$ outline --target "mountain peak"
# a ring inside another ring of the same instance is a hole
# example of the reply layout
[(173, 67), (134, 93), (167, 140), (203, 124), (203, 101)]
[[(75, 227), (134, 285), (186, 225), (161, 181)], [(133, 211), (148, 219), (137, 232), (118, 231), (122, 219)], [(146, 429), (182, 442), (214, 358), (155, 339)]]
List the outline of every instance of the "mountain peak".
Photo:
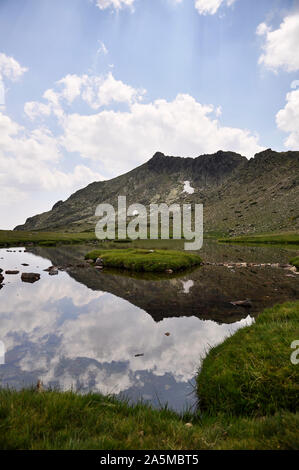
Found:
[(254, 158), (266, 158), (275, 154), (277, 154), (278, 153), (274, 151), (270, 148), (269, 148), (267, 149), (266, 149), (256, 154), (255, 154)]
[[(298, 215), (298, 184), (299, 152), (276, 152), (268, 148), (249, 160), (238, 153), (220, 150), (213, 154), (201, 155), (195, 158), (167, 156), (159, 151), (147, 162), (125, 174), (111, 180), (93, 183), (71, 195), (65, 202), (58, 201), (51, 211), (29, 218), (18, 230), (67, 230), (78, 231), (93, 230), (96, 223), (95, 210), (99, 203), (109, 203), (116, 207), (118, 195), (126, 195), (128, 203), (139, 202), (147, 206), (152, 203), (182, 203), (188, 198), (195, 202), (205, 203), (205, 230), (218, 230), (226, 233), (230, 230), (237, 234), (246, 233), (250, 230), (263, 231), (294, 229), (299, 222)], [(184, 193), (184, 184), (187, 180), (195, 190), (193, 195)]]
[(153, 155), (152, 160), (155, 159), (161, 158), (165, 157), (165, 154), (159, 151), (158, 151)]

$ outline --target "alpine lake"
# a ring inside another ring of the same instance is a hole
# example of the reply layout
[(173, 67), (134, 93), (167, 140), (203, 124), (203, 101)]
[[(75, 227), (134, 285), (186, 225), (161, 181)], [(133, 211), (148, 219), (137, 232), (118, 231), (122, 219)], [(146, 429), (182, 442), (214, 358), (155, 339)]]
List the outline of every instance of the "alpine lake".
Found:
[[(35, 385), (40, 379), (44, 387), (65, 390), (72, 389), (82, 393), (93, 391), (125, 398), (132, 402), (140, 401), (149, 402), (155, 407), (167, 406), (177, 411), (184, 411), (196, 407), (195, 378), (202, 360), (211, 348), (239, 329), (252, 323), (262, 310), (275, 304), (299, 298), (298, 275), (286, 267), (290, 259), (299, 254), (299, 247), (271, 246), (252, 246), (220, 244), (213, 240), (205, 240), (200, 255), (206, 264), (191, 271), (163, 275), (135, 274), (123, 271), (98, 270), (84, 262), (84, 256), (95, 245), (70, 245), (51, 247), (31, 246), (0, 249), (0, 267), (4, 276), (3, 286), (0, 291), (0, 338), (5, 348), (5, 359), (0, 366), (0, 386), (18, 389)], [(21, 273), (40, 273), (40, 279), (35, 283), (22, 282)], [(58, 266), (58, 274), (52, 276), (45, 270), (50, 266)], [(5, 274), (6, 270), (16, 270), (19, 274)]]

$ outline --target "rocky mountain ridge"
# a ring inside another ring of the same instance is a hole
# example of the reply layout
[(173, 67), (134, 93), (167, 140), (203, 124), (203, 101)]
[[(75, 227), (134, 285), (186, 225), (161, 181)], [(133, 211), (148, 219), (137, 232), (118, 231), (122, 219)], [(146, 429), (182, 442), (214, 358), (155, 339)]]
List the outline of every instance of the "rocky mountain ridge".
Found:
[[(206, 232), (220, 232), (224, 234), (238, 234), (283, 230), (297, 230), (299, 222), (298, 199), (299, 152), (276, 152), (269, 149), (255, 155), (251, 160), (236, 153), (220, 151), (211, 155), (202, 155), (196, 158), (171, 157), (158, 152), (147, 162), (125, 174), (107, 181), (94, 182), (73, 194), (65, 201), (58, 201), (50, 211), (29, 218), (24, 225), (16, 227), (17, 230), (64, 231), (77, 231), (94, 230), (97, 219), (94, 215), (96, 206), (101, 203), (109, 203), (116, 207), (118, 195), (127, 196), (127, 204), (138, 203), (148, 206), (152, 203), (204, 203), (204, 227)], [(192, 190), (186, 190), (186, 181)]]

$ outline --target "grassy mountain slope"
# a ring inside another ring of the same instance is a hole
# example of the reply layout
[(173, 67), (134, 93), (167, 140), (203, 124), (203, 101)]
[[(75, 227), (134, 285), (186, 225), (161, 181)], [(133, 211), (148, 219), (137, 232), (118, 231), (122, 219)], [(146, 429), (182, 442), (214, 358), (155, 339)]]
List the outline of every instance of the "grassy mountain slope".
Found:
[[(53, 206), (52, 210), (28, 219), (25, 224), (15, 228), (19, 230), (43, 230), (80, 232), (94, 229), (97, 218), (94, 217), (95, 209), (98, 204), (108, 202), (116, 208), (118, 195), (127, 195), (127, 204), (140, 203), (147, 206), (151, 203), (180, 203), (195, 202), (204, 204), (204, 219), (205, 231), (219, 231), (225, 234), (235, 235), (267, 231), (296, 230), (299, 224), (298, 199), (299, 152), (275, 152), (269, 149), (256, 155), (254, 159), (248, 160), (237, 153), (220, 151), (212, 155), (203, 155), (194, 159), (190, 158), (170, 157), (158, 152), (146, 163), (123, 175), (108, 181), (95, 182), (76, 192), (64, 202), (60, 201)], [(184, 191), (184, 181), (189, 181), (195, 192), (191, 194)]]

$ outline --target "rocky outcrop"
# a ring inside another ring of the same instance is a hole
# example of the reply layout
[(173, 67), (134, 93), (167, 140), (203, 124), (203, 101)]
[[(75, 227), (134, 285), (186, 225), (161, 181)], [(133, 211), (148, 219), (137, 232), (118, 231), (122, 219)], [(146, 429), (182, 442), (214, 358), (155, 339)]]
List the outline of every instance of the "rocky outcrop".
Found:
[(61, 200), (59, 201), (53, 205), (52, 210), (54, 210), (60, 207), (63, 203), (63, 201)]

